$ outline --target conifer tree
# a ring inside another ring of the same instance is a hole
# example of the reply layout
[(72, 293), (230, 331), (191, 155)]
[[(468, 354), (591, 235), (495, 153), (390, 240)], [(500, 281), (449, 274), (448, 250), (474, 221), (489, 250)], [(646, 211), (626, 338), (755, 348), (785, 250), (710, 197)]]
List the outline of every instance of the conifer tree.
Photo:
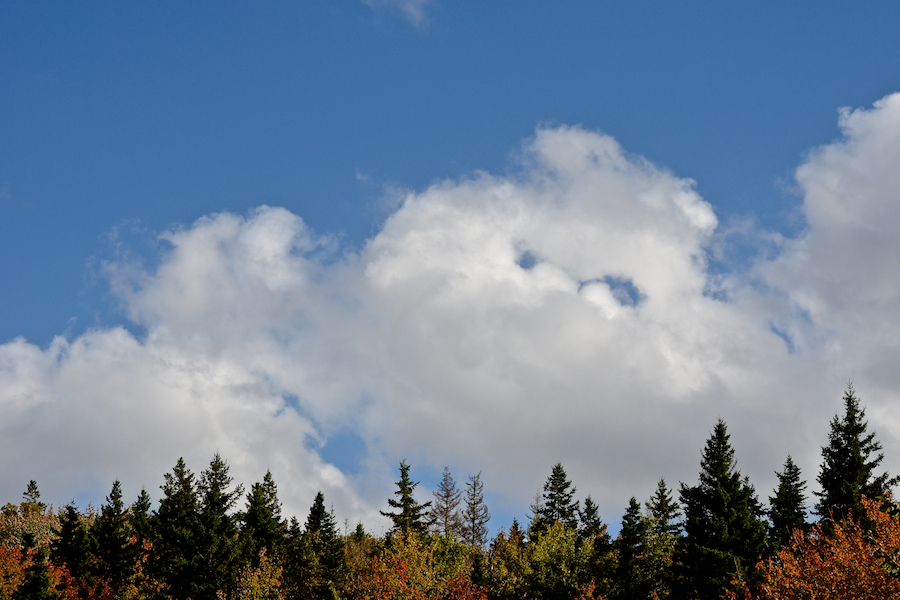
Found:
[(474, 475), (470, 475), (466, 484), (465, 508), (463, 514), (463, 538), (469, 543), (475, 546), (482, 546), (487, 540), (487, 529), (486, 524), (490, 519), (490, 514), (483, 495), (483, 484), (480, 477), (481, 472)]
[(92, 576), (95, 571), (96, 557), (96, 542), (84, 520), (73, 501), (65, 506), (60, 517), (60, 527), (57, 535), (50, 543), (50, 561), (57, 566), (65, 565), (73, 578), (79, 581), (84, 580), (93, 580)]
[(410, 467), (403, 458), (400, 462), (400, 479), (396, 482), (397, 488), (395, 495), (398, 499), (388, 499), (388, 505), (399, 512), (391, 512), (379, 511), (382, 515), (391, 519), (394, 525), (394, 530), (405, 533), (409, 532), (424, 533), (430, 524), (427, 514), (427, 509), (431, 506), (432, 502), (418, 503), (413, 496), (414, 489), (418, 486), (420, 482), (412, 482), (409, 476)]
[(281, 516), (281, 504), (277, 496), (277, 487), (270, 471), (267, 471), (261, 483), (253, 484), (247, 496), (247, 502), (246, 509), (242, 516), (243, 527), (242, 532), (244, 539), (246, 557), (254, 567), (258, 567), (260, 550), (266, 548), (268, 558), (280, 558), (284, 539), (287, 529), (286, 524)]
[(603, 523), (599, 515), (599, 510), (589, 494), (585, 500), (583, 510), (579, 511), (580, 524), (578, 528), (579, 540), (583, 542), (589, 539), (593, 539), (595, 552), (604, 552), (610, 546), (610, 536), (607, 530), (607, 526)]
[(31, 553), (31, 561), (25, 570), (23, 579), (11, 596), (12, 600), (56, 600), (60, 597), (53, 588), (47, 566), (47, 552), (45, 548), (39, 546), (36, 542), (34, 534), (26, 531), (23, 536), (24, 551), (23, 560)]
[(92, 524), (91, 531), (97, 545), (97, 557), (96, 574), (108, 580), (111, 586), (116, 589), (124, 583), (132, 573), (136, 556), (135, 547), (129, 543), (132, 533), (129, 526), (127, 513), (122, 498), (121, 483), (116, 480), (106, 501), (101, 507), (101, 511)]
[(138, 497), (128, 510), (128, 520), (129, 526), (139, 547), (145, 541), (153, 543), (155, 536), (154, 530), (155, 526), (154, 517), (151, 512), (152, 502), (150, 496), (143, 487)]
[(682, 515), (678, 504), (675, 500), (672, 491), (668, 488), (664, 478), (660, 478), (655, 492), (646, 505), (654, 531), (659, 534), (669, 534), (677, 538), (681, 533), (682, 528), (677, 519)]
[(616, 589), (614, 597), (620, 600), (642, 600), (647, 597), (647, 590), (641, 586), (639, 560), (644, 550), (648, 529), (647, 524), (641, 512), (641, 507), (635, 497), (630, 497), (629, 505), (622, 519), (620, 533), (613, 545), (618, 552), (618, 563), (616, 571)]
[(240, 570), (241, 556), (237, 522), (238, 518), (233, 509), (243, 494), (243, 489), (241, 485), (231, 488), (233, 479), (229, 474), (228, 464), (217, 452), (208, 468), (202, 473), (198, 486), (200, 501), (199, 518), (203, 534), (200, 548), (203, 573), (194, 600), (213, 600), (220, 589), (229, 595), (233, 590)]
[(806, 515), (804, 491), (807, 482), (801, 480), (800, 470), (793, 461), (789, 454), (783, 466), (782, 472), (776, 472), (779, 482), (775, 495), (769, 498), (770, 508), (769, 512), (770, 524), (769, 536), (771, 548), (775, 550), (789, 543), (794, 530), (799, 528), (806, 529)]
[(156, 541), (151, 558), (151, 571), (166, 585), (166, 593), (175, 598), (200, 598), (200, 585), (205, 573), (206, 566), (201, 556), (201, 543), (204, 532), (199, 516), (200, 509), (194, 475), (187, 467), (183, 458), (179, 458), (172, 472), (164, 475), (163, 494), (156, 515)]
[(854, 516), (864, 514), (860, 498), (864, 495), (871, 498), (886, 495), (898, 481), (898, 477), (892, 478), (886, 472), (876, 476), (873, 471), (883, 462), (882, 445), (876, 441), (874, 432), (867, 433), (868, 424), (865, 418), (865, 410), (861, 407), (852, 385), (848, 382), (844, 397), (844, 413), (842, 417), (836, 416), (831, 420), (828, 445), (822, 448), (823, 461), (818, 478), (821, 492), (814, 492), (819, 498), (814, 511), (822, 518), (838, 520), (845, 518), (852, 512)]
[(316, 496), (307, 518), (303, 534), (304, 544), (312, 559), (307, 575), (311, 587), (312, 597), (321, 600), (337, 597), (343, 589), (347, 570), (347, 564), (343, 540), (338, 529), (334, 514), (325, 509), (324, 496), (320, 490)]
[(47, 508), (46, 504), (40, 501), (40, 493), (36, 481), (32, 479), (28, 484), (26, 490), (23, 494), (23, 501), (21, 505), (21, 511), (24, 513), (32, 512), (37, 513), (43, 512)]
[(462, 491), (457, 489), (455, 481), (448, 467), (444, 466), (442, 478), (437, 491), (433, 492), (434, 500), (430, 515), (434, 530), (442, 535), (451, 536), (461, 536), (463, 532), (463, 521), (459, 509)]
[(710, 599), (719, 598), (730, 585), (736, 572), (753, 585), (760, 576), (755, 567), (765, 549), (766, 536), (765, 527), (761, 517), (763, 511), (748, 480), (737, 471), (734, 453), (724, 420), (719, 419), (703, 451), (698, 485), (691, 487), (681, 484), (680, 498), (684, 511), (685, 536), (681, 542), (678, 553), (680, 596), (689, 598)]
[(540, 504), (535, 507), (536, 518), (532, 528), (538, 531), (557, 521), (568, 527), (576, 528), (579, 508), (579, 502), (573, 500), (576, 489), (567, 478), (566, 473), (561, 463), (557, 463), (552, 469), (551, 473), (544, 485)]

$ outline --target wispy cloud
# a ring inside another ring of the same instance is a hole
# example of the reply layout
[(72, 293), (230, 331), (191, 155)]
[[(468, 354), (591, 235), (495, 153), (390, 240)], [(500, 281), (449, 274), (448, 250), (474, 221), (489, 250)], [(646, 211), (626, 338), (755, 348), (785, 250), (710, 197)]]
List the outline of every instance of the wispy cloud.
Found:
[[(236, 477), (250, 484), (271, 467), (290, 511), (303, 512), (317, 489), (324, 489), (340, 515), (376, 526), (396, 460), (403, 455), (415, 464), (480, 471), (494, 493), (524, 507), (555, 461), (562, 461), (582, 492), (597, 498), (608, 520), (620, 514), (629, 496), (649, 494), (659, 476), (690, 482), (696, 475), (700, 448), (717, 415), (728, 420), (742, 467), (764, 492), (789, 452), (813, 482), (819, 449), (847, 378), (853, 377), (889, 455), (900, 454), (900, 345), (900, 252), (896, 165), (900, 160), (900, 94), (867, 109), (842, 112), (843, 139), (813, 151), (797, 172), (808, 228), (802, 238), (784, 241), (745, 225), (741, 239), (760, 238), (770, 252), (743, 269), (712, 276), (706, 258), (721, 238), (714, 209), (695, 192), (694, 183), (628, 154), (609, 136), (574, 127), (540, 129), (525, 146), (523, 168), (512, 177), (482, 174), (409, 193), (363, 250), (347, 253), (285, 209), (262, 207), (244, 216), (218, 213), (161, 236), (168, 249), (147, 269), (117, 258), (106, 265), (107, 275), (133, 321), (148, 331), (141, 339), (121, 328), (99, 329), (40, 348), (20, 339), (0, 345), (0, 494), (13, 499), (30, 477), (66, 499), (76, 490), (122, 478), (128, 485), (154, 487), (181, 454), (199, 470), (217, 449), (233, 463)], [(322, 458), (318, 448), (337, 432), (361, 439), (363, 475), (350, 476)]]
[(420, 28), (425, 26), (428, 21), (427, 9), (429, 5), (433, 3), (433, 0), (362, 0), (367, 5), (376, 9), (387, 9), (397, 11), (412, 23), (416, 27)]

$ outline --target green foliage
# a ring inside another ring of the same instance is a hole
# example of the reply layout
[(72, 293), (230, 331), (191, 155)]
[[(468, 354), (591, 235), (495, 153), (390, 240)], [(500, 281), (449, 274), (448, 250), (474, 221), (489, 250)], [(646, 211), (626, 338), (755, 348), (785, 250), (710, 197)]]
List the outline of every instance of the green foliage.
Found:
[(865, 418), (865, 410), (861, 408), (852, 386), (849, 382), (844, 393), (844, 414), (841, 418), (837, 415), (831, 420), (828, 445), (822, 448), (823, 461), (818, 479), (822, 491), (814, 492), (819, 498), (815, 508), (816, 513), (823, 519), (842, 520), (850, 514), (863, 515), (861, 496), (874, 497), (885, 496), (900, 478), (890, 478), (887, 473), (875, 476), (873, 472), (880, 465), (884, 458), (881, 444), (875, 440), (875, 432), (867, 433), (868, 424)]
[(80, 514), (74, 502), (70, 502), (64, 508), (60, 518), (60, 525), (57, 535), (50, 545), (50, 558), (53, 563), (59, 566), (65, 565), (70, 573), (76, 580), (89, 579), (93, 580), (93, 576), (96, 572), (97, 554), (97, 546), (96, 541), (89, 528), (84, 517)]
[(769, 532), (770, 544), (773, 550), (778, 550), (781, 546), (789, 545), (794, 529), (807, 529), (804, 489), (807, 483), (801, 480), (800, 470), (789, 455), (786, 460), (782, 472), (776, 472), (779, 482), (775, 491), (775, 495), (769, 498), (770, 508), (769, 512), (770, 526)]
[(95, 574), (108, 580), (113, 588), (118, 588), (131, 576), (137, 556), (137, 545), (129, 543), (132, 535), (128, 517), (122, 498), (121, 485), (117, 479), (114, 484), (91, 528), (92, 537), (96, 540), (96, 559)]
[(667, 486), (664, 478), (660, 478), (657, 485), (657, 489), (646, 504), (654, 531), (658, 534), (669, 534), (677, 538), (682, 533), (682, 524), (676, 520), (681, 516), (681, 511), (671, 491)]
[(233, 479), (229, 474), (229, 467), (217, 452), (208, 468), (202, 473), (198, 486), (200, 501), (199, 519), (202, 533), (200, 551), (202, 570), (194, 598), (196, 600), (212, 600), (219, 589), (231, 593), (234, 589), (242, 558), (240, 542), (238, 535), (238, 516), (232, 511), (243, 494), (242, 486), (231, 487)]
[(427, 509), (431, 506), (432, 502), (418, 503), (413, 496), (414, 489), (418, 486), (420, 482), (412, 482), (409, 476), (410, 467), (403, 458), (399, 465), (400, 479), (396, 482), (397, 488), (395, 495), (398, 499), (388, 499), (388, 505), (399, 512), (389, 512), (379, 511), (382, 515), (391, 519), (394, 525), (394, 531), (405, 533), (409, 532), (424, 533), (430, 524), (427, 514)]
[(164, 475), (163, 494), (157, 513), (157, 535), (150, 565), (151, 575), (158, 577), (165, 587), (167, 594), (175, 598), (199, 598), (200, 583), (206, 569), (201, 554), (201, 543), (204, 533), (199, 516), (199, 501), (196, 490), (194, 476), (185, 464), (183, 458), (179, 458), (172, 472)]
[(689, 487), (682, 484), (680, 494), (685, 516), (685, 536), (679, 548), (680, 593), (684, 597), (707, 599), (718, 598), (730, 585), (736, 573), (751, 583), (759, 578), (755, 567), (766, 547), (765, 525), (761, 519), (762, 511), (753, 489), (746, 478), (742, 479), (735, 467), (734, 453), (724, 420), (719, 419), (704, 449), (698, 486)]
[(566, 473), (561, 463), (557, 463), (554, 467), (543, 488), (543, 494), (539, 502), (533, 506), (534, 518), (532, 528), (538, 533), (551, 524), (558, 521), (571, 528), (576, 528), (579, 509), (579, 502), (573, 500), (576, 489), (567, 478)]
[(277, 487), (270, 471), (267, 471), (261, 483), (253, 484), (247, 496), (246, 511), (241, 515), (245, 557), (255, 567), (259, 566), (259, 557), (264, 549), (269, 560), (276, 559), (282, 555), (285, 536), (287, 532), (287, 525), (281, 515), (281, 504), (277, 496)]

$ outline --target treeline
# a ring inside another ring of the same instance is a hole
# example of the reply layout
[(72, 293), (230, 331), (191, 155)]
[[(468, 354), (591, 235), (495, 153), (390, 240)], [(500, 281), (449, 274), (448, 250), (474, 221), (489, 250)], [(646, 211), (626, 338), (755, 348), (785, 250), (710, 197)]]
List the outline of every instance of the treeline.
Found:
[(284, 518), (271, 472), (247, 491), (233, 482), (226, 462), (219, 455), (196, 477), (181, 459), (165, 477), (159, 506), (153, 511), (147, 491), (126, 507), (118, 480), (97, 513), (69, 504), (56, 512), (41, 502), (37, 485), (31, 481), (20, 504), (5, 504), (0, 515), (0, 599), (312, 599), (512, 600), (521, 598), (629, 600), (633, 599), (796, 598), (900, 598), (900, 510), (887, 497), (897, 478), (875, 473), (884, 457), (851, 386), (847, 385), (843, 412), (833, 418), (819, 471), (813, 524), (807, 519), (805, 481), (789, 455), (777, 477), (779, 482), (765, 507), (747, 478), (739, 473), (725, 422), (718, 420), (702, 452), (698, 483), (673, 489), (661, 478), (653, 495), (643, 504), (632, 496), (621, 520), (620, 534), (612, 540), (590, 495), (579, 501), (562, 465), (556, 464), (530, 507), (529, 523), (514, 523), (489, 539), (481, 473), (469, 476), (461, 490), (447, 468), (430, 502), (418, 502), (408, 462), (402, 460), (395, 493), (382, 513), (394, 524), (388, 535), (372, 536), (359, 523), (353, 532), (341, 531), (321, 492), (316, 495), (304, 522)]

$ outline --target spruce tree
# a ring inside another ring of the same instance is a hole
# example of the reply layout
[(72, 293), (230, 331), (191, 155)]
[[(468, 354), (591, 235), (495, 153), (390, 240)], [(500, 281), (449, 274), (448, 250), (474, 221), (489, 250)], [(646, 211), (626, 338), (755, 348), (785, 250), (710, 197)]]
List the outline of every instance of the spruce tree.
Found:
[(843, 520), (851, 513), (856, 517), (863, 514), (861, 495), (873, 498), (888, 494), (899, 478), (891, 478), (886, 472), (877, 476), (873, 473), (883, 460), (882, 445), (876, 441), (874, 432), (867, 433), (868, 424), (865, 418), (865, 410), (860, 405), (851, 383), (848, 383), (844, 396), (844, 413), (842, 417), (836, 416), (831, 420), (828, 445), (822, 448), (823, 461), (818, 479), (822, 491), (815, 492), (819, 499), (815, 508), (816, 513), (823, 519)]
[(643, 588), (640, 573), (639, 561), (645, 547), (648, 526), (641, 512), (641, 506), (634, 496), (629, 499), (629, 505), (622, 519), (620, 533), (612, 546), (618, 551), (618, 562), (616, 570), (616, 582), (614, 597), (619, 600), (642, 600), (647, 597), (647, 590)]
[(647, 510), (651, 520), (654, 531), (658, 534), (669, 534), (677, 538), (681, 533), (682, 525), (676, 520), (682, 515), (678, 504), (675, 500), (672, 491), (668, 488), (664, 478), (660, 478), (657, 485), (657, 489), (646, 504)]
[(474, 475), (470, 475), (466, 484), (465, 507), (463, 514), (463, 538), (470, 544), (481, 547), (487, 540), (487, 529), (486, 524), (490, 519), (490, 514), (483, 495), (483, 484), (480, 477), (481, 472)]
[(204, 576), (206, 567), (201, 554), (201, 542), (204, 534), (199, 515), (200, 509), (194, 475), (187, 467), (183, 458), (179, 458), (172, 472), (164, 475), (164, 483), (161, 487), (163, 494), (156, 515), (156, 541), (151, 557), (151, 573), (164, 583), (167, 595), (177, 598), (200, 598), (201, 580)]
[(91, 530), (97, 545), (97, 557), (96, 574), (108, 580), (114, 589), (118, 589), (132, 573), (137, 555), (136, 549), (130, 542), (132, 532), (129, 526), (127, 513), (122, 499), (121, 484), (116, 480), (106, 501), (101, 507), (101, 511), (92, 524)]
[(194, 600), (215, 600), (218, 590), (230, 594), (235, 586), (242, 559), (237, 526), (238, 516), (234, 514), (233, 509), (243, 494), (242, 486), (231, 487), (233, 479), (229, 474), (228, 464), (217, 452), (208, 468), (202, 473), (198, 486), (200, 501), (199, 518), (203, 534), (200, 543), (200, 557), (203, 567), (203, 573)]
[(448, 467), (444, 466), (442, 478), (437, 491), (433, 492), (434, 500), (430, 515), (432, 526), (436, 532), (448, 536), (461, 536), (463, 531), (463, 523), (459, 509), (462, 491), (457, 489), (455, 481)]
[(769, 536), (772, 549), (776, 550), (782, 546), (788, 544), (795, 529), (806, 529), (806, 514), (804, 490), (807, 482), (801, 480), (800, 470), (789, 455), (784, 464), (782, 472), (776, 472), (779, 483), (775, 491), (775, 495), (769, 498), (770, 508), (769, 512), (770, 524)]
[(279, 557), (282, 552), (282, 548), (287, 527), (281, 516), (281, 504), (277, 496), (277, 487), (270, 471), (267, 471), (261, 483), (253, 484), (247, 496), (247, 502), (246, 509), (242, 516), (244, 547), (247, 554), (246, 558), (254, 567), (258, 566), (260, 551), (265, 548), (269, 557)]
[(143, 487), (138, 497), (128, 510), (128, 523), (139, 547), (145, 542), (153, 543), (155, 539), (155, 519), (151, 512), (152, 502), (150, 496)]
[(65, 506), (59, 518), (60, 524), (56, 537), (50, 542), (50, 561), (57, 566), (66, 566), (72, 577), (79, 581), (86, 580), (93, 582), (96, 562), (96, 542), (77, 507), (73, 501)]
[(339, 596), (343, 589), (347, 571), (347, 564), (343, 538), (341, 537), (333, 512), (326, 511), (323, 493), (319, 491), (309, 512), (303, 533), (304, 545), (312, 560), (307, 575), (313, 598), (325, 600)]
[(551, 473), (544, 485), (540, 503), (535, 508), (536, 518), (532, 528), (538, 531), (557, 521), (568, 527), (576, 528), (579, 508), (579, 502), (573, 500), (576, 489), (567, 478), (566, 473), (561, 463), (557, 463), (552, 469)]
[(607, 530), (607, 526), (603, 523), (599, 515), (599, 509), (589, 494), (585, 500), (583, 510), (579, 510), (579, 515), (580, 523), (578, 529), (578, 536), (580, 541), (583, 542), (590, 539), (594, 540), (594, 551), (604, 553), (610, 545), (610, 536)]
[(755, 567), (765, 549), (766, 537), (765, 527), (761, 517), (763, 511), (748, 480), (737, 471), (734, 453), (724, 420), (719, 419), (703, 451), (698, 485), (691, 487), (681, 484), (680, 497), (685, 517), (684, 523), (685, 535), (681, 542), (678, 553), (680, 596), (703, 600), (719, 598), (730, 585), (736, 572), (751, 584), (755, 583), (759, 575)]
[(405, 533), (411, 532), (422, 533), (426, 532), (430, 522), (427, 516), (427, 510), (432, 505), (431, 501), (423, 503), (417, 502), (413, 496), (414, 489), (418, 486), (420, 482), (412, 482), (409, 476), (410, 467), (403, 458), (400, 462), (400, 479), (396, 482), (397, 488), (395, 495), (398, 499), (388, 499), (388, 505), (399, 512), (391, 512), (379, 511), (382, 515), (390, 518), (394, 525), (394, 531)]

